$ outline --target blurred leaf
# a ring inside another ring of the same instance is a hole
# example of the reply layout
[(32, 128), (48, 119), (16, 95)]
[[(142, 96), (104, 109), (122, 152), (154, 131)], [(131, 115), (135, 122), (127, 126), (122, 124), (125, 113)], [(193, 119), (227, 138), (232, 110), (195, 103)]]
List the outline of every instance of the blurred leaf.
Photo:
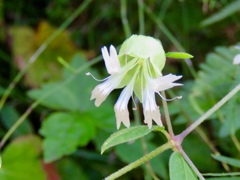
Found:
[[(3, 123), (6, 128), (6, 129), (10, 129), (12, 126), (19, 118), (20, 117), (18, 113), (13, 107), (6, 105), (5, 105), (0, 113), (1, 117)], [(22, 123), (21, 123), (19, 127), (15, 130), (13, 135), (16, 136), (27, 134), (29, 134), (33, 132), (33, 130), (29, 121), (26, 120)]]
[[(149, 135), (144, 137), (144, 138), (146, 142), (146, 149), (143, 150), (143, 146), (139, 138), (137, 141), (121, 144), (115, 147), (117, 155), (125, 162), (128, 163), (130, 163), (137, 160), (145, 154), (146, 152), (145, 150), (147, 150), (147, 152), (151, 152), (157, 148), (157, 146), (150, 142), (148, 136), (151, 135), (150, 133)], [(167, 166), (165, 161), (166, 153), (166, 152), (163, 153), (153, 158), (149, 161), (154, 172), (156, 173), (164, 179), (167, 179)], [(145, 168), (146, 168), (144, 164), (143, 166)]]
[[(186, 153), (190, 158), (193, 162), (198, 168), (200, 172), (205, 172), (209, 170), (210, 168), (212, 172), (219, 170), (218, 169), (218, 163), (212, 159), (210, 155), (211, 153), (211, 151), (207, 144), (195, 134), (189, 134), (187, 138), (184, 139), (182, 146)], [(197, 147), (198, 148), (193, 148), (193, 147)], [(200, 155), (201, 153), (201, 157)]]
[(181, 52), (169, 52), (165, 54), (167, 56), (165, 57), (171, 58), (180, 59), (184, 59), (193, 58), (193, 56), (187, 53)]
[[(89, 77), (84, 74), (87, 72), (95, 72), (87, 67), (83, 72), (77, 74), (73, 74), (70, 72), (64, 72), (64, 81), (54, 83), (50, 83), (42, 85), (41, 89), (29, 91), (28, 94), (30, 97), (36, 100), (42, 96), (48, 94), (41, 103), (46, 106), (54, 109), (58, 109), (74, 111), (80, 111), (78, 110), (85, 111), (94, 105), (90, 100), (90, 95), (93, 88), (96, 82)], [(76, 54), (72, 60), (71, 64), (74, 69), (76, 69), (82, 66), (86, 63), (86, 59), (79, 54)], [(70, 76), (73, 78), (69, 81)], [(51, 95), (48, 93), (52, 91)]]
[(230, 101), (226, 103), (226, 106), (222, 108), (222, 114), (224, 118), (224, 120), (223, 124), (220, 129), (219, 134), (220, 137), (225, 137), (230, 135), (234, 135), (240, 128), (240, 123), (239, 119), (240, 115), (239, 108), (240, 110), (240, 100), (239, 95), (240, 93), (239, 93), (233, 97)]
[(154, 126), (150, 129), (149, 130), (148, 126), (134, 126), (132, 127), (123, 129), (116, 132), (111, 135), (103, 144), (101, 148), (101, 154), (106, 150), (110, 148), (111, 147), (115, 146), (122, 143), (132, 141), (142, 137), (157, 129), (163, 130), (163, 128), (161, 128), (158, 126)]
[(240, 168), (240, 160), (232, 158), (231, 158), (224, 156), (216, 155), (212, 155), (213, 158), (219, 161), (230, 165), (236, 167)]
[(75, 113), (71, 113), (57, 112), (52, 114), (44, 120), (43, 124), (40, 130), (40, 132), (45, 138), (43, 142), (44, 156), (44, 162), (51, 162), (60, 158), (65, 155), (68, 155), (76, 151), (77, 147), (86, 145), (90, 140), (94, 137), (96, 129), (94, 122), (90, 114), (81, 114), (77, 112)]
[(238, 0), (233, 1), (235, 2), (231, 2), (226, 6), (218, 12), (204, 20), (204, 21), (201, 22), (201, 26), (207, 26), (222, 20), (228, 17), (229, 16), (230, 16), (240, 10), (240, 1)]
[(171, 154), (169, 165), (170, 175), (170, 179), (173, 180), (197, 180), (197, 178), (193, 171), (192, 170), (189, 166), (185, 161), (182, 156), (179, 152), (175, 152)]
[(65, 158), (57, 162), (58, 169), (61, 176), (61, 180), (69, 180), (69, 179), (71, 176), (71, 180), (79, 180), (79, 179), (83, 180), (87, 180), (89, 179), (85, 173), (84, 171), (79, 164), (70, 159), (67, 159)]
[[(240, 66), (233, 65), (233, 58), (239, 53), (237, 49), (233, 47), (228, 48), (224, 47), (217, 47), (214, 53), (207, 54), (207, 58), (205, 63), (201, 64), (201, 69), (198, 73), (199, 75), (194, 86), (193, 85), (191, 96), (192, 100), (198, 104), (196, 104), (200, 111), (205, 112), (216, 103), (238, 84), (240, 83)], [(229, 101), (226, 105), (221, 108), (221, 111), (218, 111), (218, 119), (220, 116), (223, 123), (223, 125), (220, 131), (220, 136), (226, 136), (235, 133), (240, 127), (240, 123), (237, 119), (240, 115), (240, 111), (238, 111), (240, 102), (240, 96), (237, 95)], [(213, 116), (209, 119), (211, 119), (215, 116)]]
[[(65, 30), (60, 33), (48, 46), (44, 51), (38, 58), (31, 66), (27, 71), (25, 77), (25, 82), (29, 85), (33, 87), (39, 87), (42, 83), (47, 82), (55, 81), (61, 79), (61, 74), (58, 72), (62, 70), (62, 65), (58, 63), (57, 58), (59, 55), (69, 62), (73, 54), (77, 52), (76, 48), (70, 38), (70, 33)], [(36, 34), (30, 27), (14, 26), (11, 29), (11, 34), (13, 37), (13, 50), (15, 61), (21, 70), (29, 60), (29, 59), (36, 51), (57, 29), (53, 27), (46, 21), (40, 22), (36, 32)]]
[(0, 86), (0, 96), (2, 96), (5, 91), (5, 89)]
[(0, 179), (3, 180), (32, 180), (34, 176), (34, 180), (45, 180), (46, 176), (42, 167), (40, 159), (39, 159), (41, 151), (41, 139), (35, 136), (24, 136), (26, 137), (21, 137), (16, 139), (9, 144), (4, 150), (2, 154), (2, 167), (0, 171)]

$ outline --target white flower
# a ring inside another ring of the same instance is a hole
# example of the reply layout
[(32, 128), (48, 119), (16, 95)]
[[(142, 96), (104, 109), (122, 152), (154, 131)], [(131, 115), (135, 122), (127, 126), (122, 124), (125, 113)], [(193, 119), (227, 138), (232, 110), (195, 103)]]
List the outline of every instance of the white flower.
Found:
[(102, 103), (113, 90), (117, 88), (121, 88), (125, 87), (121, 93), (114, 107), (117, 123), (117, 128), (119, 129), (122, 122), (126, 127), (130, 127), (130, 123), (128, 107), (129, 99), (135, 94), (143, 105), (144, 122), (151, 128), (152, 126), (152, 119), (158, 126), (163, 126), (162, 124), (160, 112), (155, 99), (155, 93), (157, 93), (161, 96), (160, 92), (169, 89), (173, 87), (183, 85), (173, 82), (183, 77), (170, 74), (162, 77), (161, 71), (165, 63), (165, 54), (160, 42), (150, 37), (133, 35), (123, 43), (118, 56), (116, 49), (111, 44), (110, 49), (110, 53), (108, 53), (106, 46), (101, 49), (106, 68), (110, 76), (104, 80), (101, 84), (97, 85), (92, 92), (91, 100), (96, 98), (95, 105), (98, 106)]

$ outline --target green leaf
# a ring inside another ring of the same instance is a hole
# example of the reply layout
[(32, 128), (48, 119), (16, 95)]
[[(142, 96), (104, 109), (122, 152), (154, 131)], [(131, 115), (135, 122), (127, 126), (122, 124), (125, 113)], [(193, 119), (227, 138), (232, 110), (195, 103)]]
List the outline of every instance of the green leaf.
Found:
[(193, 56), (187, 53), (181, 52), (169, 52), (164, 55), (167, 55), (165, 56), (169, 58), (182, 59), (186, 59), (193, 58)]
[(43, 142), (44, 156), (44, 162), (50, 162), (58, 159), (65, 155), (68, 155), (72, 153), (76, 150), (78, 146), (84, 146), (94, 137), (96, 129), (96, 125), (94, 123), (90, 114), (81, 114), (77, 112), (75, 113), (70, 113), (56, 112), (58, 113), (53, 113), (48, 117), (44, 121), (42, 126), (40, 132), (45, 138)]
[(2, 167), (0, 171), (0, 179), (3, 180), (32, 180), (34, 176), (34, 180), (45, 180), (46, 176), (41, 164), (40, 156), (41, 152), (41, 141), (39, 137), (33, 136), (24, 136), (26, 137), (21, 137), (16, 139), (9, 144), (4, 150), (2, 154)]
[[(28, 91), (28, 95), (33, 99), (37, 100), (45, 94), (45, 99), (41, 100), (41, 104), (54, 109), (58, 109), (74, 111), (86, 111), (92, 107), (93, 107), (93, 103), (90, 100), (90, 96), (91, 92), (96, 84), (96, 82), (89, 77), (85, 75), (86, 72), (90, 72), (94, 73), (94, 70), (88, 69), (86, 68), (83, 72), (76, 74), (71, 73), (67, 69), (64, 73), (64, 80), (56, 83), (51, 83), (45, 84), (40, 88), (42, 89)], [(72, 60), (71, 64), (74, 69), (77, 69), (82, 66), (86, 64), (86, 59), (79, 54), (76, 54)]]
[(146, 126), (135, 126), (133, 127), (132, 127), (120, 130), (112, 134), (103, 144), (101, 148), (101, 154), (106, 150), (110, 148), (111, 147), (115, 146), (122, 143), (131, 141), (142, 137), (157, 129), (162, 130), (164, 129), (158, 126), (154, 126), (150, 129)]
[[(63, 30), (57, 35), (59, 36), (54, 37), (54, 41), (48, 44), (46, 49), (39, 55), (37, 59), (26, 72), (24, 78), (25, 82), (32, 87), (39, 87), (42, 83), (47, 82), (55, 81), (61, 79), (61, 74), (59, 73), (63, 68), (61, 64), (57, 62), (57, 57), (60, 55), (69, 62), (74, 54), (78, 51), (77, 50), (73, 43), (67, 30)], [(46, 38), (51, 36), (58, 28), (52, 26), (46, 21), (40, 21), (38, 24), (37, 29), (34, 29), (27, 26), (12, 26), (10, 29), (11, 36), (13, 37), (13, 53), (15, 57), (18, 57), (17, 65), (19, 66), (19, 69), (22, 69), (21, 64), (28, 64), (29, 59), (46, 40)]]
[(240, 168), (240, 160), (232, 158), (231, 158), (224, 156), (216, 155), (212, 155), (213, 158), (221, 162), (226, 163), (232, 166)]
[(237, 1), (232, 2), (228, 5), (226, 6), (221, 10), (208, 18), (201, 22), (201, 26), (207, 26), (222, 20), (235, 13), (240, 10), (240, 2), (239, 0), (235, 0)]
[(83, 180), (87, 180), (89, 179), (85, 173), (84, 171), (79, 164), (70, 159), (68, 159), (64, 158), (64, 159), (57, 162), (57, 164), (58, 170), (61, 176), (61, 180), (69, 180), (70, 176), (71, 178), (71, 180), (79, 180), (79, 179)]
[(170, 172), (170, 179), (173, 180), (197, 180), (197, 178), (193, 171), (192, 170), (189, 166), (185, 161), (182, 156), (179, 152), (175, 152), (171, 155), (169, 164)]
[[(240, 83), (240, 66), (233, 65), (233, 59), (240, 51), (233, 47), (217, 47), (213, 53), (208, 53), (205, 63), (201, 64), (201, 69), (198, 73), (198, 75), (194, 85), (192, 88), (191, 93), (192, 102), (196, 102), (199, 110), (202, 110), (202, 112), (205, 112), (216, 103), (238, 84)], [(238, 110), (240, 106), (240, 97), (238, 94), (230, 100), (221, 108), (221, 112), (216, 118), (216, 112), (214, 119), (221, 117), (223, 122), (220, 128), (219, 136), (225, 137), (236, 132), (240, 127), (240, 121), (237, 120), (240, 115), (240, 111)], [(212, 115), (209, 119), (213, 119)]]
[[(0, 114), (2, 121), (6, 129), (10, 129), (12, 126), (18, 119), (20, 117), (18, 113), (13, 106), (5, 105), (2, 110)], [(26, 134), (29, 134), (33, 132), (32, 127), (28, 120), (25, 120), (24, 122), (20, 124), (20, 125), (14, 132), (14, 137)]]
[(0, 96), (2, 96), (5, 91), (5, 89), (0, 86)]

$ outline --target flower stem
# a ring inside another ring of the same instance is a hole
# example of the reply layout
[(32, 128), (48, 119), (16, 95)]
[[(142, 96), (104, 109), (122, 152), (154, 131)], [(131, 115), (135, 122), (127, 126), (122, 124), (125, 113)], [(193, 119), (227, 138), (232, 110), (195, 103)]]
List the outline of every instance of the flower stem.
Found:
[(27, 70), (36, 60), (39, 56), (46, 48), (52, 41), (54, 39), (69, 25), (73, 22), (73, 21), (89, 4), (92, 0), (85, 0), (67, 20), (51, 35), (38, 49), (31, 57), (29, 60), (29, 61), (25, 67), (19, 72), (8, 87), (4, 93), (0, 101), (0, 112), (2, 108), (11, 92), (19, 81), (23, 76)]
[[(168, 109), (167, 103), (163, 98), (162, 100), (163, 106), (166, 120), (168, 131), (170, 135), (170, 137), (174, 137), (174, 133), (172, 127), (171, 121)], [(164, 99), (165, 98), (166, 99), (165, 91), (162, 91), (161, 93)]]
[(183, 139), (192, 131), (197, 127), (205, 120), (216, 111), (222, 106), (229, 100), (239, 91), (240, 91), (240, 84), (238, 85), (233, 89), (224, 97), (216, 104), (203, 115), (189, 126), (189, 127), (180, 134), (178, 136), (182, 138)]
[(137, 160), (126, 166), (112, 174), (105, 178), (105, 180), (113, 180), (119, 177), (135, 168), (139, 166), (148, 161), (154, 157), (168, 149), (170, 149), (172, 147), (172, 143), (171, 142), (167, 142), (167, 143), (161, 146), (149, 153)]
[(196, 167), (187, 155), (181, 147), (179, 150), (180, 154), (181, 153), (183, 157), (191, 168), (196, 174), (199, 178), (201, 180), (205, 180), (205, 178), (203, 176)]

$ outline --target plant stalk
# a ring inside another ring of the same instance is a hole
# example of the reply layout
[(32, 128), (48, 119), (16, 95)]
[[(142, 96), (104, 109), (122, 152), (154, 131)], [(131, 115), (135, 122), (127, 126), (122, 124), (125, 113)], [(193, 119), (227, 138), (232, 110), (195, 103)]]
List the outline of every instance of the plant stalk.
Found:
[(167, 142), (167, 143), (161, 146), (149, 153), (137, 160), (133, 162), (119, 170), (105, 178), (105, 180), (113, 180), (119, 177), (135, 168), (139, 166), (148, 161), (154, 157), (168, 149), (170, 149), (172, 147), (172, 143), (171, 142)]

